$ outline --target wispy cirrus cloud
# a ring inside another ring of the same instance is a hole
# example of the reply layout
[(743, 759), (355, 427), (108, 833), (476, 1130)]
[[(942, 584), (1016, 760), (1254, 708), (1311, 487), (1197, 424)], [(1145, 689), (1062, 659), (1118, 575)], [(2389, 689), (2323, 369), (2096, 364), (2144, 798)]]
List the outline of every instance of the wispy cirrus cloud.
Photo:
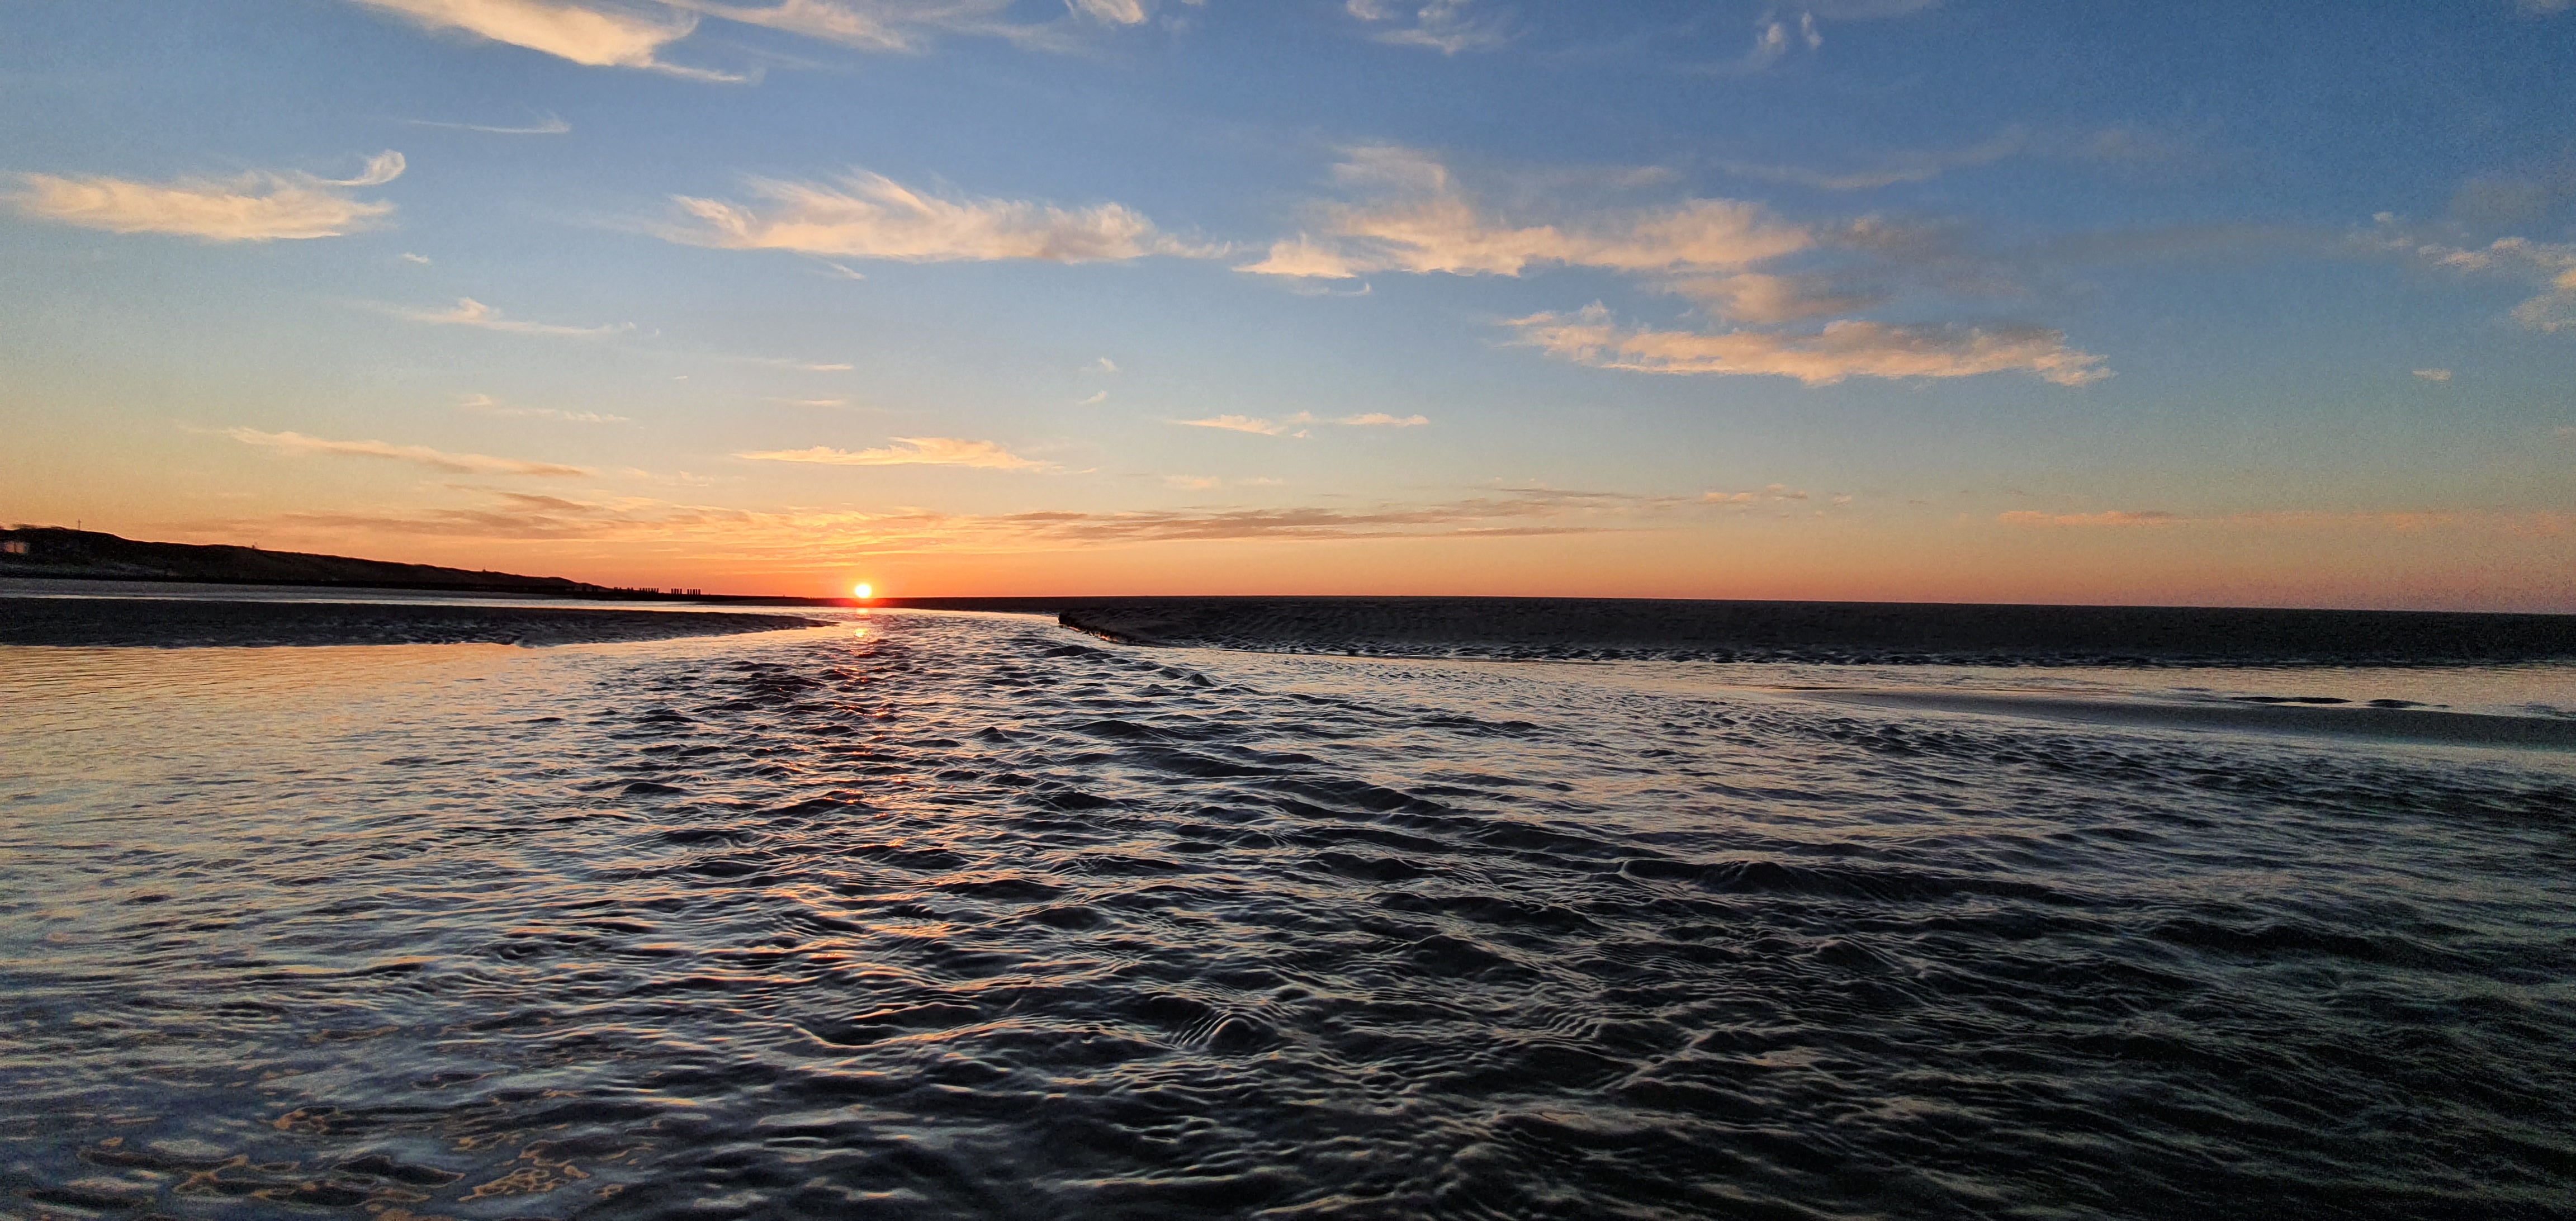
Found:
[(953, 515), (916, 510), (870, 511), (757, 510), (629, 497), (576, 498), (494, 491), (469, 506), (370, 512), (298, 513), (260, 519), (260, 525), (280, 528), (513, 541), (645, 541), (705, 547), (730, 559), (755, 558), (778, 570), (845, 565), (850, 554), (999, 553), (1220, 541), (1316, 541), (1428, 538), (1468, 539), (1590, 534), (1670, 527), (1680, 506), (1665, 499), (1608, 493), (1501, 488), (1488, 494), (1429, 502), (1392, 501), (1363, 506), (1207, 507), (1134, 512), (1051, 510), (992, 515)]
[(1362, 202), (1321, 204), (1314, 212), (1322, 236), (1310, 232), (1274, 243), (1264, 259), (1237, 268), (1247, 273), (1304, 278), (1348, 279), (1381, 271), (1514, 276), (1541, 266), (1591, 267), (1636, 274), (1681, 275), (1735, 270), (1812, 248), (1818, 237), (1805, 228), (1773, 217), (1757, 204), (1727, 199), (1691, 199), (1669, 207), (1603, 213), (1562, 224), (1512, 221), (1488, 211), (1462, 189), (1442, 162), (1416, 150), (1390, 146), (1355, 149), (1333, 172), (1342, 186), (1369, 197)]
[(458, 410), (495, 417), (540, 419), (561, 422), (591, 424), (615, 424), (633, 422), (627, 417), (604, 413), (567, 411), (558, 409), (511, 406), (484, 394), (471, 394), (458, 403)]
[(642, 69), (707, 80), (741, 80), (729, 74), (671, 64), (657, 58), (662, 48), (693, 33), (697, 17), (659, 5), (573, 2), (569, 0), (350, 0), (362, 6), (393, 14), (427, 30), (456, 32), (535, 51), (586, 66)]
[(1320, 418), (1309, 412), (1299, 412), (1279, 420), (1230, 414), (1199, 419), (1167, 421), (1175, 425), (1275, 436), (1307, 437), (1311, 425), (1328, 424), (1351, 427), (1383, 427), (1404, 428), (1427, 426), (1430, 421), (1423, 415), (1399, 417), (1383, 412), (1364, 413), (1335, 418)]
[[(1956, 276), (1955, 256), (1917, 229), (1867, 218), (1842, 224), (1798, 223), (1749, 201), (1697, 197), (1666, 205), (1508, 218), (1463, 189), (1441, 161), (1417, 150), (1381, 147), (1354, 150), (1333, 172), (1351, 199), (1315, 205), (1310, 230), (1274, 243), (1266, 256), (1237, 270), (1317, 282), (1383, 272), (1520, 277), (1555, 268), (1594, 269), (1624, 275), (1650, 290), (1684, 297), (1734, 329), (1664, 330), (1616, 326), (1600, 304), (1574, 313), (1544, 312), (1508, 321), (1522, 344), (1583, 365), (1672, 374), (1791, 376), (1810, 386), (1857, 378), (1937, 378), (2023, 370), (2060, 385), (2082, 385), (2109, 376), (2100, 357), (2070, 348), (2058, 331), (2024, 325), (1894, 324), (1847, 317), (1885, 301), (1885, 291), (1844, 286), (1857, 275), (1903, 279), (1908, 271)], [(1820, 330), (1776, 329), (1830, 318)]]
[[(864, 51), (888, 53), (920, 53), (942, 35), (992, 36), (1039, 49), (1065, 49), (1074, 44), (1059, 28), (1007, 19), (1014, 0), (787, 0), (767, 5), (724, 3), (719, 0), (663, 0), (673, 6), (695, 13)], [(1136, 0), (1102, 0), (1097, 12), (1068, 3), (1068, 16), (1082, 15), (1099, 24), (1124, 25), (1142, 21), (1144, 14)], [(1128, 11), (1135, 13), (1135, 22), (1122, 19)]]
[(863, 52), (909, 54), (925, 52), (943, 35), (991, 37), (1039, 51), (1076, 51), (1089, 44), (1098, 31), (1137, 28), (1151, 17), (1152, 0), (1066, 0), (1062, 17), (1052, 21), (1016, 20), (1010, 16), (1017, 0), (777, 0), (773, 3), (732, 3), (725, 0), (350, 0), (431, 31), (456, 33), (538, 52), (584, 66), (644, 70), (704, 81), (738, 83), (757, 79), (758, 71), (734, 73), (670, 62), (663, 52), (698, 31), (704, 19), (750, 26)]
[(753, 178), (748, 184), (759, 205), (682, 196), (673, 198), (690, 223), (662, 228), (660, 236), (681, 243), (726, 249), (783, 250), (806, 255), (916, 262), (1033, 260), (1068, 263), (1123, 261), (1157, 255), (1212, 258), (1220, 249), (1192, 245), (1160, 232), (1146, 215), (1112, 202), (1073, 210), (1026, 200), (946, 196), (907, 187), (881, 175), (856, 171), (830, 184)]
[(2453, 375), (2452, 370), (2445, 368), (2420, 368), (2413, 370), (2413, 376), (2424, 381), (2438, 383), (2445, 383), (2451, 380)]
[(254, 172), (223, 179), (186, 179), (152, 182), (101, 176), (69, 177), (33, 173), (19, 175), (22, 189), (5, 197), (20, 213), (39, 219), (126, 234), (163, 233), (223, 242), (319, 239), (373, 229), (395, 210), (391, 203), (352, 198), (348, 190), (383, 185), (402, 175), (406, 165), (402, 154), (390, 150), (373, 157), (355, 178), (332, 180), (299, 173)]
[(2576, 330), (2576, 243), (2535, 241), (2518, 235), (2499, 238), (2483, 246), (2454, 243), (2456, 239), (2420, 234), (2389, 212), (2376, 215), (2373, 228), (2356, 237), (2366, 247), (2393, 252), (2443, 270), (2465, 274), (2487, 274), (2524, 280), (2542, 291), (2515, 306), (2510, 315), (2526, 328), (2547, 333)]
[(1755, 23), (1753, 45), (1741, 61), (1718, 67), (1718, 71), (1730, 73), (1758, 72), (1797, 52), (1814, 53), (1826, 43), (1819, 20), (1874, 20), (1905, 16), (1937, 6), (1938, 0), (1809, 0), (1802, 4), (1767, 7)]
[(222, 434), (242, 443), (297, 457), (312, 456), (349, 457), (401, 461), (453, 473), (555, 477), (582, 477), (594, 474), (590, 468), (462, 453), (453, 453), (415, 445), (398, 445), (376, 440), (330, 440), (289, 431), (267, 432), (241, 427), (224, 430)]
[(1174, 425), (1275, 436), (1303, 436), (1300, 426), (1312, 422), (1312, 417), (1304, 412), (1281, 421), (1235, 414), (1228, 414), (1198, 419), (1168, 421)]
[(1518, 334), (1517, 342), (1559, 358), (1595, 367), (1661, 374), (1773, 375), (1791, 377), (1813, 387), (1859, 377), (1886, 379), (1951, 378), (2018, 370), (2060, 385), (2083, 386), (2110, 377), (2101, 357), (2069, 347), (2061, 332), (2036, 328), (1890, 324), (1853, 320), (1835, 321), (1813, 335), (1744, 330), (1717, 333), (1647, 330), (1621, 326), (1599, 302), (1574, 313), (1539, 313), (1507, 322)]
[(488, 125), (415, 119), (406, 121), (409, 125), (423, 127), (505, 135), (552, 135), (567, 134), (572, 131), (571, 125), (558, 116), (549, 114), (542, 119), (528, 125), (514, 126)]
[(745, 460), (848, 466), (934, 465), (1035, 472), (1057, 470), (1056, 464), (1019, 457), (992, 441), (934, 437), (897, 438), (887, 447), (854, 451), (818, 446), (805, 449), (737, 453), (736, 457)]
[(1349, 14), (1372, 27), (1370, 39), (1384, 44), (1418, 47), (1453, 56), (1465, 51), (1498, 49), (1510, 40), (1508, 20), (1502, 14), (1473, 15), (1472, 0), (1348, 0), (1344, 7)]
[(1810, 494), (1803, 490), (1793, 489), (1783, 484), (1773, 483), (1759, 490), (1728, 492), (1711, 491), (1703, 494), (1700, 499), (1703, 504), (1738, 506), (1747, 506), (1765, 503), (1810, 500)]
[(1140, 0), (1066, 0), (1068, 10), (1095, 21), (1115, 25), (1134, 25), (1144, 22), (1148, 15)]
[(1361, 427), (1389, 427), (1402, 428), (1427, 426), (1430, 422), (1425, 416), (1418, 414), (1402, 417), (1380, 412), (1371, 412), (1339, 418), (1331, 422), (1346, 426)]
[(2028, 510), (2001, 513), (1998, 523), (2018, 527), (2077, 528), (2188, 527), (2199, 529), (2230, 529), (2336, 531), (2357, 530), (2402, 533), (2445, 531), (2509, 535), (2531, 538), (2557, 538), (2576, 533), (2576, 514), (2545, 510), (2445, 510), (2320, 511), (2310, 510), (2256, 511), (2198, 517), (2157, 510), (2135, 511), (2113, 510), (2062, 515)]
[(564, 337), (597, 337), (633, 330), (632, 324), (616, 324), (588, 327), (543, 323), (506, 318), (496, 309), (471, 298), (460, 298), (453, 308), (441, 310), (393, 306), (372, 307), (406, 320), (436, 325), (456, 325), (516, 334)]

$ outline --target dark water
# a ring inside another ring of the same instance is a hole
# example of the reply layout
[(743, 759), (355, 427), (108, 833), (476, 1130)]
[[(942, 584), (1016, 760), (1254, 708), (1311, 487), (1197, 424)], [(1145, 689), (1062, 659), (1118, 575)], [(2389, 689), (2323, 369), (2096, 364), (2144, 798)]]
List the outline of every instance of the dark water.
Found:
[[(1857, 680), (1835, 669), (1373, 661), (1116, 647), (1028, 618), (876, 614), (860, 628), (538, 651), (472, 645), (254, 650), (0, 649), (0, 1211), (22, 1216), (917, 1217), (2576, 1217), (2576, 755), (1877, 706), (1764, 688)], [(2548, 715), (2571, 670), (2157, 677), (2207, 699), (2391, 698)], [(1864, 683), (1949, 690), (1991, 677), (1933, 667)], [(2054, 690), (2120, 703), (2119, 675), (2053, 674)]]

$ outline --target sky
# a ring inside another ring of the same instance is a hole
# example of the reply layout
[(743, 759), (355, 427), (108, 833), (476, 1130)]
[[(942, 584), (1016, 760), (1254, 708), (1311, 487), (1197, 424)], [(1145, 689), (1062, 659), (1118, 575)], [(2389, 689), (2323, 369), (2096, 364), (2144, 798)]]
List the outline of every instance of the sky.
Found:
[(1437, 594), (2277, 605), (2576, 611), (2576, 0), (2094, 4), (1927, 0), (0, 0), (0, 521), (733, 593), (930, 595)]

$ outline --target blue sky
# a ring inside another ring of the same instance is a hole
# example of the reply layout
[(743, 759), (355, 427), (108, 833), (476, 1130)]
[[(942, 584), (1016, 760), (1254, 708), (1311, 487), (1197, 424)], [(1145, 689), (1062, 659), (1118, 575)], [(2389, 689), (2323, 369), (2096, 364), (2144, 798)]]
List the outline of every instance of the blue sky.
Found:
[(1453, 592), (2478, 606), (2576, 610), (2576, 40), (2576, 11), (2555, 0), (2433, 4), (1537, 3), (1532, 0), (273, 0), (0, 5), (0, 414), (0, 518), (657, 584), (812, 593), (865, 577), (894, 592)]

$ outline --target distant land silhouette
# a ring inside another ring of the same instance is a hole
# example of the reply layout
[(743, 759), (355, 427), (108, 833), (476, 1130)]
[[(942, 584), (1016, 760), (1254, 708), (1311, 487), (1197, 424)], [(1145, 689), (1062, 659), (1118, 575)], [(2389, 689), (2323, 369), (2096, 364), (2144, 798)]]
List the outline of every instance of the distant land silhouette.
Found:
[[(2491, 664), (2576, 659), (2576, 615), (2297, 609), (1477, 597), (1239, 596), (877, 597), (863, 604), (847, 599), (624, 588), (544, 577), (231, 546), (147, 542), (57, 526), (0, 530), (0, 576), (404, 590), (597, 600), (1008, 612), (1054, 615), (1062, 625), (1123, 644), (1322, 654), (1539, 660), (1665, 660), (1853, 663), (2331, 665)], [(177, 608), (127, 599), (89, 614), (115, 628), (22, 625), (14, 643), (144, 643), (182, 632)], [(453, 638), (538, 638), (543, 632), (515, 621)], [(246, 622), (314, 614), (243, 605), (223, 613)], [(314, 628), (297, 639), (339, 640), (348, 633)], [(447, 639), (460, 629), (420, 627), (425, 639)], [(746, 620), (735, 631), (790, 626)], [(22, 618), (35, 614), (21, 599), (7, 599)], [(228, 639), (248, 628), (212, 632)]]
[(362, 586), (371, 588), (594, 595), (616, 592), (607, 587), (555, 577), (541, 577), (226, 545), (199, 545), (129, 540), (112, 534), (63, 528), (21, 526), (0, 532), (0, 576), (318, 586)]

